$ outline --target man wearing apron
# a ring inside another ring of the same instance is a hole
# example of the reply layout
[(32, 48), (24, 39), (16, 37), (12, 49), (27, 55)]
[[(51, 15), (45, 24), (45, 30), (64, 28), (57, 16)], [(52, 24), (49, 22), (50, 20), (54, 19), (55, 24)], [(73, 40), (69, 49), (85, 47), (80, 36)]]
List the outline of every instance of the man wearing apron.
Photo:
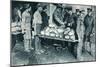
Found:
[(33, 49), (31, 45), (32, 45), (31, 42), (32, 44), (31, 39), (31, 14), (30, 16), (31, 7), (29, 6), (22, 14), (22, 32), (24, 35), (24, 45), (25, 51), (30, 52), (30, 49)]

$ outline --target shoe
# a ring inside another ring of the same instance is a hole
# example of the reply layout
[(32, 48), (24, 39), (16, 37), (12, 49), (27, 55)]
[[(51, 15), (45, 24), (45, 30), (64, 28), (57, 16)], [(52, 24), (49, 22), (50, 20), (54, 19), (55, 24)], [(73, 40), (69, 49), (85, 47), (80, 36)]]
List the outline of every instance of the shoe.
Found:
[(44, 53), (46, 51), (43, 49), (39, 51), (42, 53)]
[(32, 47), (30, 47), (30, 50), (34, 50), (34, 48)]
[(40, 55), (42, 53), (39, 51), (37, 51), (34, 53)]

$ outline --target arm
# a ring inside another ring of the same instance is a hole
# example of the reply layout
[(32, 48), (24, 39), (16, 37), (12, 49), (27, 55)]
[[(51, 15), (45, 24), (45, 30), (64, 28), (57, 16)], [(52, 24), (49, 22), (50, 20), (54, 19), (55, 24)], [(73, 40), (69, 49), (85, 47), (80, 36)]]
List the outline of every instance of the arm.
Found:
[(22, 17), (22, 21), (21, 26), (23, 35), (25, 32), (25, 16), (23, 12)]
[(93, 34), (95, 31), (95, 19), (93, 17), (92, 25), (92, 29), (91, 30)]
[(63, 21), (61, 21), (57, 15), (58, 11), (57, 13), (57, 8), (56, 11), (54, 13), (55, 20), (60, 24), (64, 24)]

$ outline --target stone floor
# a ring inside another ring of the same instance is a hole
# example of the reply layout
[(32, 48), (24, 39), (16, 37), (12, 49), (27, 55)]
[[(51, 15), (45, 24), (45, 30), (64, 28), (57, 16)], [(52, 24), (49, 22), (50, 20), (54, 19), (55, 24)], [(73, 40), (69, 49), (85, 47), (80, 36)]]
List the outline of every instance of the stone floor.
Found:
[[(70, 51), (66, 48), (62, 50), (61, 48), (59, 51), (55, 50), (54, 46), (50, 45), (49, 46), (43, 45), (43, 47), (42, 48), (46, 50), (45, 52), (39, 55), (36, 55), (34, 51), (32, 51), (29, 53), (24, 51), (23, 42), (19, 42), (18, 44), (17, 42), (11, 53), (11, 64), (12, 66), (21, 65), (30, 65), (34, 64), (32, 65), (41, 64), (45, 64), (60, 63), (74, 62), (78, 62), (78, 59), (75, 58), (71, 52), (68, 52)], [(94, 61), (95, 59), (96, 58), (92, 56), (86, 52), (85, 51), (82, 55), (82, 61)]]

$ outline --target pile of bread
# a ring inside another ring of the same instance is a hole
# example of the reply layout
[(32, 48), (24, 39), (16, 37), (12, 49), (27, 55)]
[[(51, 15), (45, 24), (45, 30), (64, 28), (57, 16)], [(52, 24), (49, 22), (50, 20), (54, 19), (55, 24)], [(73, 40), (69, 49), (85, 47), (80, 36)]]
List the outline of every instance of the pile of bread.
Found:
[(64, 38), (70, 40), (75, 40), (74, 30), (69, 27), (65, 28), (67, 29), (59, 28), (48, 27), (46, 28), (45, 29), (41, 31), (41, 35), (44, 35), (54, 37)]

